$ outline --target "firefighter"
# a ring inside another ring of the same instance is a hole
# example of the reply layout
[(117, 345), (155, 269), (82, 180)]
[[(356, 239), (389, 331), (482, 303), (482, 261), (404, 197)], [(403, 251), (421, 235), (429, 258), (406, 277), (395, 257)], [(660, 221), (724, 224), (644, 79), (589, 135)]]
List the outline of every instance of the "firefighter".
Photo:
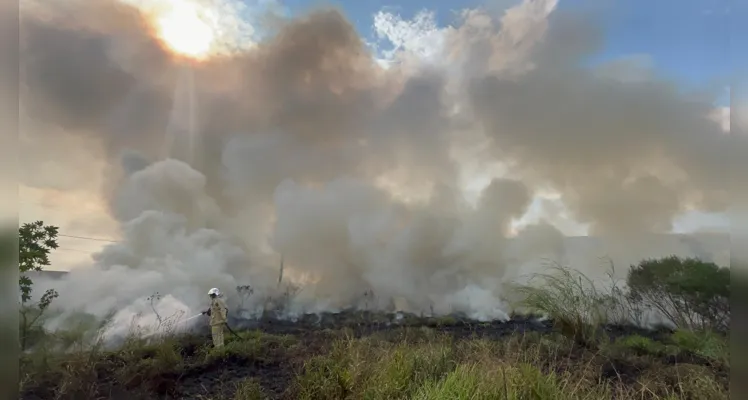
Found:
[(216, 348), (224, 347), (224, 334), (227, 321), (228, 308), (222, 298), (221, 292), (216, 288), (211, 288), (208, 293), (211, 300), (210, 308), (206, 311), (202, 313), (210, 317), (210, 323), (213, 343)]

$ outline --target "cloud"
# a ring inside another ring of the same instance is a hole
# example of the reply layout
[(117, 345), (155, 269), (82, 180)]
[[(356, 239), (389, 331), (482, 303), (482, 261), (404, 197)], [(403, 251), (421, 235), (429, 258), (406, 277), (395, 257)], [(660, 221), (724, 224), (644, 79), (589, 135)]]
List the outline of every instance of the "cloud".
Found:
[(380, 11), (373, 16), (373, 25), (374, 33), (380, 44), (385, 41), (390, 45), (390, 49), (378, 49), (385, 65), (396, 62), (402, 57), (416, 57), (423, 61), (427, 60), (434, 62), (443, 55), (447, 30), (438, 27), (435, 18), (435, 12), (423, 10), (416, 14), (412, 20), (405, 20), (400, 16), (390, 12)]

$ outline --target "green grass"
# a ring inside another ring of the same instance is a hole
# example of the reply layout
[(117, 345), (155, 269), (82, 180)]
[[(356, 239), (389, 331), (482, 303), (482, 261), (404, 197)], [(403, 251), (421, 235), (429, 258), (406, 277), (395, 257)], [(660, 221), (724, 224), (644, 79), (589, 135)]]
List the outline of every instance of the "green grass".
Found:
[(203, 361), (208, 363), (236, 356), (260, 360), (271, 357), (296, 346), (298, 341), (295, 337), (289, 336), (269, 335), (254, 331), (239, 333), (240, 338), (231, 337), (227, 338), (223, 348), (202, 347)]
[(579, 385), (579, 381), (571, 374), (544, 373), (537, 367), (530, 364), (504, 365), (483, 365), (475, 363), (461, 365), (441, 379), (429, 381), (420, 387), (412, 398), (419, 400), (478, 399), (595, 399), (611, 398), (611, 391), (608, 385), (601, 385), (590, 387)]
[[(635, 337), (620, 341), (617, 345), (644, 348), (654, 353), (639, 359), (643, 372), (637, 375), (605, 380), (600, 375), (601, 368), (609, 359), (603, 355), (603, 351), (589, 351), (576, 345), (574, 341), (563, 336), (529, 334), (513, 336), (501, 341), (478, 339), (455, 341), (440, 335), (424, 340), (413, 338), (400, 342), (385, 342), (372, 339), (342, 339), (334, 343), (331, 353), (314, 357), (306, 362), (295, 386), (295, 398), (304, 399), (530, 399), (608, 399), (613, 398), (636, 399), (727, 399), (727, 390), (712, 371), (701, 366), (689, 366), (701, 372), (699, 379), (691, 379), (682, 365), (674, 368), (661, 362), (657, 355), (666, 345)], [(679, 372), (690, 378), (687, 382), (677, 377)], [(635, 381), (625, 383), (624, 379)]]
[(658, 342), (649, 338), (636, 334), (615, 339), (615, 342), (608, 346), (605, 346), (610, 355), (616, 355), (631, 354), (639, 356), (665, 356), (678, 354), (681, 350), (676, 346)]

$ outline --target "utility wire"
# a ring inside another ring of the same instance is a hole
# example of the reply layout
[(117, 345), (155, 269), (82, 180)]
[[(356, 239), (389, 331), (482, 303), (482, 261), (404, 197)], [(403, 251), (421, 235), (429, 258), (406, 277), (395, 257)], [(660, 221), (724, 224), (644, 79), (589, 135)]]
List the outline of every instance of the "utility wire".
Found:
[(71, 235), (59, 234), (56, 236), (62, 237), (79, 239), (97, 241), (113, 243), (119, 243), (119, 241), (111, 240), (110, 239), (96, 238)]

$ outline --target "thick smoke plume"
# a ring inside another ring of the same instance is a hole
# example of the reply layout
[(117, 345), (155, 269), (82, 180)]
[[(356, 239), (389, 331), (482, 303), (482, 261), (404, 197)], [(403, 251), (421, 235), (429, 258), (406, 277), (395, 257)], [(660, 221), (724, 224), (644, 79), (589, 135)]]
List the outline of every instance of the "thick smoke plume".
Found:
[[(199, 62), (185, 62), (160, 41), (149, 19), (133, 7), (112, 0), (27, 2), (22, 17), (22, 100), (27, 186), (90, 190), (107, 199), (110, 215), (118, 222), (122, 240), (95, 254), (92, 268), (77, 268), (57, 286), (61, 307), (103, 315), (112, 309), (134, 314), (144, 298), (157, 290), (187, 314), (204, 306), (209, 287), (223, 288), (231, 307), (239, 305), (234, 287), (249, 284), (255, 289), (245, 308), (261, 311), (267, 297), (282, 294), (288, 281), (302, 287), (287, 309), (289, 315), (358, 306), (444, 313), (460, 311), (481, 318), (502, 317), (509, 309), (501, 300), (504, 283), (541, 269), (544, 257), (571, 264), (599, 277), (606, 271), (598, 257), (607, 256), (623, 266), (642, 257), (675, 254), (713, 257), (728, 241), (706, 244), (652, 235), (671, 232), (674, 218), (687, 210), (725, 211), (743, 181), (729, 182), (729, 168), (746, 171), (748, 157), (729, 165), (729, 156), (748, 150), (744, 136), (725, 132), (713, 118), (713, 96), (689, 92), (632, 60), (591, 67), (586, 59), (600, 49), (605, 30), (592, 15), (558, 13), (555, 0), (527, 0), (501, 14), (478, 9), (465, 11), (459, 23), (441, 32), (436, 56), (423, 59), (403, 51), (384, 68), (344, 16), (338, 10), (319, 10), (291, 20), (267, 17), (275, 32), (244, 50), (224, 54)], [(475, 201), (464, 197), (467, 171), (497, 169), (502, 169)], [(587, 225), (606, 245), (587, 249), (560, 228), (568, 218)], [(535, 196), (549, 193), (559, 200), (546, 199), (539, 222), (517, 228), (516, 222), (533, 206)], [(282, 285), (277, 285), (281, 254), (285, 269)]]

